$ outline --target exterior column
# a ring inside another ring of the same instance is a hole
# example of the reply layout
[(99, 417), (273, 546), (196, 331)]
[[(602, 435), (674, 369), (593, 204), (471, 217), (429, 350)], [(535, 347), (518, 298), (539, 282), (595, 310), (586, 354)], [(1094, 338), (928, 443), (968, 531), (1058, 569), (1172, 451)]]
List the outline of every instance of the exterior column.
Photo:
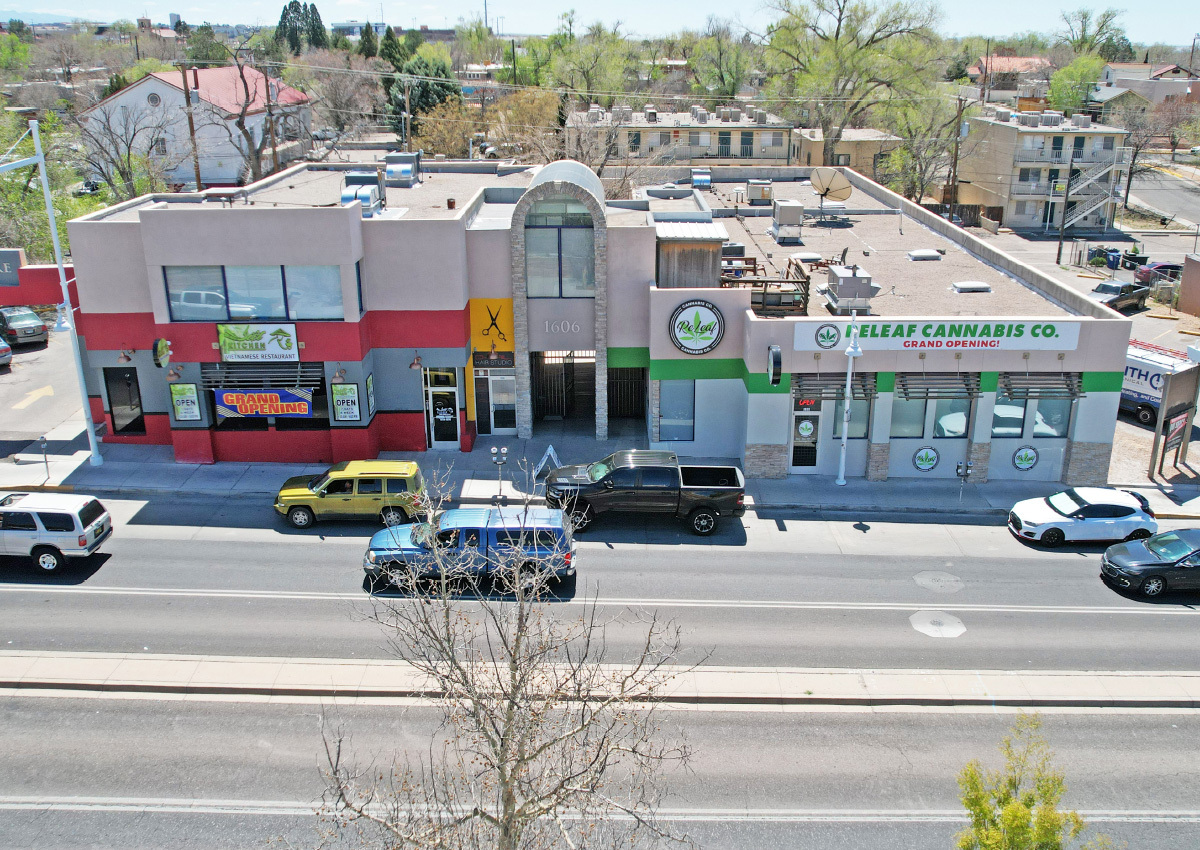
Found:
[(994, 386), (991, 392), (983, 389), (973, 405), (972, 423), (968, 433), (969, 437), (967, 460), (972, 463), (972, 475), (970, 480), (976, 483), (984, 483), (988, 481), (991, 447), (991, 430), (996, 398)]
[(889, 391), (885, 392), (881, 391), (874, 401), (869, 437), (866, 476), (867, 481), (878, 482), (887, 480), (890, 460), (890, 438), (892, 411), (893, 392)]
[[(607, 230), (603, 209), (597, 214), (593, 211), (594, 265), (595, 287), (594, 299), (595, 371), (595, 432), (597, 440), (606, 440), (608, 435), (607, 351), (608, 339), (607, 270)], [(580, 195), (587, 195), (581, 190), (577, 190)]]
[(1112, 423), (1116, 420), (1120, 399), (1120, 392), (1102, 392), (1088, 391), (1088, 394), (1077, 399), (1074, 405), (1069, 438), (1065, 449), (1061, 482), (1073, 486), (1103, 486), (1107, 484), (1111, 459), (1113, 434)]

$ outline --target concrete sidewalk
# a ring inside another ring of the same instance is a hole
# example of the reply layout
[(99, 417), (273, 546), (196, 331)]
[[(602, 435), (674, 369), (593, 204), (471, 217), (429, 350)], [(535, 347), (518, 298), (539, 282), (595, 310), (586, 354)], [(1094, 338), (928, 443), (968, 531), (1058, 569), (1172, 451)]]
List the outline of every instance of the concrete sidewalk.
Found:
[[(1200, 708), (1200, 672), (1102, 672), (760, 668), (702, 667), (678, 672), (656, 701), (690, 706), (857, 706), (1151, 708)], [(144, 654), (0, 651), (0, 696), (77, 695), (269, 699), (302, 698), (337, 701), (368, 699), (432, 700), (440, 696), (436, 686), (404, 662), (381, 660), (161, 655)]]
[[(314, 476), (326, 469), (326, 464), (225, 462), (212, 464), (175, 463), (171, 446), (102, 444), (103, 465), (91, 467), (78, 422), (68, 422), (48, 434), (50, 449), (45, 461), (39, 451), (23, 451), (0, 463), (0, 491), (25, 490), (75, 492), (107, 497), (145, 499), (165, 496), (271, 499), (288, 476)], [(947, 515), (1003, 517), (1016, 501), (1055, 493), (1062, 486), (1055, 482), (1005, 481), (959, 483), (957, 479), (927, 479), (915, 487), (914, 479), (892, 479), (881, 483), (852, 478), (841, 488), (828, 476), (796, 476), (780, 479), (747, 479), (747, 507), (756, 510), (811, 510), (833, 515), (879, 512), (925, 516)], [(529, 474), (552, 442), (562, 463), (587, 462), (620, 448), (638, 447), (634, 438), (620, 437), (601, 443), (589, 437), (564, 435), (533, 440), (481, 439), (473, 452), (387, 452), (382, 457), (418, 461), (428, 482), (437, 482), (457, 505), (491, 504), (499, 493), (511, 502), (540, 497), (541, 484), (532, 481)], [(1145, 496), (1160, 519), (1200, 519), (1200, 485), (1148, 486), (1144, 482), (1129, 486)], [(489, 451), (491, 445), (509, 447), (508, 461), (498, 476)], [(728, 458), (698, 459), (732, 463)]]

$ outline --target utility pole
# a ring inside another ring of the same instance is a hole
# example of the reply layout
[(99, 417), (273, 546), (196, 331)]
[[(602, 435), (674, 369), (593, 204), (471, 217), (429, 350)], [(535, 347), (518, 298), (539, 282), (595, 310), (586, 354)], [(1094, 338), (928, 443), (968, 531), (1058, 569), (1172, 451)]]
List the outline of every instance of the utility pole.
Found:
[[(1056, 260), (1056, 264), (1061, 264), (1061, 260), (1065, 231), (1066, 219), (1068, 214), (1071, 185), (1071, 173), (1073, 166), (1074, 155), (1075, 151), (1073, 146), (1069, 158), (1067, 171), (1062, 214), (1060, 220), (1059, 234)], [(1053, 186), (1051, 189), (1053, 193)]]
[(990, 60), (990, 37), (986, 42), (983, 73), (984, 79), (984, 83), (982, 89), (982, 102), (985, 106), (988, 101), (988, 89), (990, 86), (990, 76), (989, 72)]
[(194, 120), (187, 70), (183, 63), (178, 63), (182, 77), (186, 114), (193, 159), (196, 188), (197, 193), (203, 189)]
[(403, 124), (404, 130), (404, 151), (410, 151), (411, 105), (410, 99), (411, 93), (411, 79), (406, 76), (404, 89), (405, 103), (405, 112)]
[(518, 83), (517, 72), (517, 59), (515, 39), (511, 39), (512, 70), (512, 82), (515, 87)]
[(958, 169), (962, 119), (964, 107), (964, 100), (960, 95), (957, 99), (957, 109), (954, 130), (954, 143), (951, 176), (950, 207), (951, 221), (955, 212), (958, 198)]
[[(266, 92), (266, 114), (267, 128), (269, 133), (272, 150), (273, 171), (278, 172), (280, 168), (280, 164), (272, 105), (272, 89), (273, 83), (271, 78), (268, 73), (264, 73)], [(269, 71), (270, 66), (266, 64), (265, 68)]]

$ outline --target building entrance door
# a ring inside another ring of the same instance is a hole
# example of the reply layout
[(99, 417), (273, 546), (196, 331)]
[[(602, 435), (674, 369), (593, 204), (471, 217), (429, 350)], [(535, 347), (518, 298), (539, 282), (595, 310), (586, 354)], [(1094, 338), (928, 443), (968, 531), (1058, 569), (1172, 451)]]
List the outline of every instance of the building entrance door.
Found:
[(145, 433), (145, 422), (140, 395), (140, 389), (136, 369), (122, 367), (110, 368), (103, 369), (114, 433), (121, 434), (138, 434)]
[(750, 131), (741, 131), (740, 157), (745, 158), (752, 158), (754, 154), (754, 133)]
[(459, 406), (456, 369), (428, 369), (424, 370), (426, 405), (427, 442), (431, 449), (459, 449)]
[(817, 471), (819, 456), (819, 440), (822, 403), (820, 399), (805, 399), (799, 398), (794, 400), (791, 471), (800, 473)]
[(718, 157), (730, 157), (732, 152), (731, 149), (731, 131), (718, 131)]

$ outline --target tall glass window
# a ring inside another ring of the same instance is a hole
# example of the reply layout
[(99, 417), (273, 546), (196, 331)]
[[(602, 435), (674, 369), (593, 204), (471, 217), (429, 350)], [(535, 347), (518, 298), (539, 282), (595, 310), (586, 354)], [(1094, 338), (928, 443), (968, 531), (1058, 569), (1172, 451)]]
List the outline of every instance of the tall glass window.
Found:
[[(870, 412), (870, 399), (852, 399), (850, 403), (851, 421), (849, 426), (848, 435), (851, 439), (867, 437)], [(834, 412), (834, 437), (840, 439), (842, 435), (842, 428), (844, 421), (845, 402), (841, 398), (835, 401)]]
[(594, 233), (591, 215), (583, 204), (569, 198), (551, 198), (534, 203), (525, 219), (527, 293), (529, 297), (594, 297), (595, 284)]
[(340, 320), (344, 319), (340, 270), (338, 266), (289, 266), (284, 267), (288, 298), (289, 318), (295, 320)]
[(164, 273), (166, 283), (170, 316), (173, 321), (224, 321), (227, 317), (226, 300), (221, 266), (165, 266)]
[(891, 427), (890, 436), (894, 438), (899, 437), (909, 437), (920, 438), (924, 436), (924, 427), (927, 403), (925, 399), (904, 399), (897, 395), (893, 398)]
[(1043, 398), (1037, 400), (1037, 404), (1033, 437), (1052, 437), (1063, 438), (1067, 437), (1070, 420), (1072, 400), (1064, 398)]
[(280, 266), (225, 266), (226, 291), (229, 301), (230, 319), (252, 318), (257, 319), (287, 319), (287, 314), (282, 274)]
[(971, 398), (947, 398), (936, 400), (934, 427), (934, 437), (943, 438), (966, 438), (968, 433), (969, 419), (971, 408)]
[(1016, 400), (997, 396), (993, 415), (992, 438), (1022, 438), (1027, 401), (1023, 400)]
[(660, 440), (667, 441), (671, 440), (694, 441), (695, 387), (695, 380), (662, 380), (660, 384), (659, 424), (660, 428)]

